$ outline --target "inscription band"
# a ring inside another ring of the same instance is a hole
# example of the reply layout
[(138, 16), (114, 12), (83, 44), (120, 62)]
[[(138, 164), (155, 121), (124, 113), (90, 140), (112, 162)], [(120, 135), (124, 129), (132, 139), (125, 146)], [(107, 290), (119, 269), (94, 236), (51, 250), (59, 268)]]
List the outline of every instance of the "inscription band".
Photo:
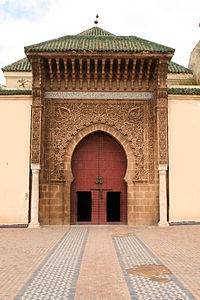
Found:
[(48, 99), (84, 99), (82, 100), (89, 99), (106, 100), (113, 99), (121, 99), (130, 100), (134, 99), (138, 100), (149, 100), (153, 99), (153, 93), (151, 92), (46, 92), (45, 94), (45, 98)]

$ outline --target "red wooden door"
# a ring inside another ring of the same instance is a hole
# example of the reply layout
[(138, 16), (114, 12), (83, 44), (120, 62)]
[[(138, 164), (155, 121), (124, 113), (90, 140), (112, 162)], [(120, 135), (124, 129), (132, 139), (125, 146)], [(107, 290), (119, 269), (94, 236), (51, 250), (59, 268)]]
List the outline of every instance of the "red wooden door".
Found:
[[(74, 178), (71, 189), (71, 223), (79, 223), (86, 222), (94, 224), (104, 224), (112, 221), (126, 223), (126, 213), (127, 209), (126, 200), (126, 184), (123, 179), (126, 171), (126, 157), (124, 151), (117, 141), (109, 135), (102, 132), (97, 132), (88, 136), (81, 141), (75, 150), (72, 159), (72, 170)], [(116, 209), (117, 213), (113, 213)]]

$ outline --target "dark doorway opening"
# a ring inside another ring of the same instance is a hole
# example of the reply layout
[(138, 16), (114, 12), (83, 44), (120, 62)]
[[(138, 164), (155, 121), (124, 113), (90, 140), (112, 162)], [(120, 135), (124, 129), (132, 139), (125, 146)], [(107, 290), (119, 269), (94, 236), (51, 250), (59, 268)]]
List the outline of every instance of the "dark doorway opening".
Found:
[(77, 221), (80, 222), (91, 222), (91, 192), (77, 192)]
[(120, 192), (107, 192), (107, 222), (120, 222)]

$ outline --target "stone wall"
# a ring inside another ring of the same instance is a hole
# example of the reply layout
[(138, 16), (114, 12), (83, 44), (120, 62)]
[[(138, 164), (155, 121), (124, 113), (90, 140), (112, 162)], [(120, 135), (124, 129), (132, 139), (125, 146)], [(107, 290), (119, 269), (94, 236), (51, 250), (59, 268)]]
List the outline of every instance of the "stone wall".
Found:
[(159, 217), (159, 209), (158, 188), (158, 184), (138, 184), (134, 186), (134, 187), (129, 198), (128, 207), (128, 224), (131, 225), (155, 225), (158, 223)]
[[(133, 188), (128, 194), (127, 213), (128, 225), (155, 225), (158, 223), (159, 217), (158, 211), (159, 207), (158, 198), (158, 185), (137, 184)], [(65, 190), (65, 186), (61, 184), (42, 184), (40, 187), (40, 197), (39, 216), (39, 220), (41, 225), (61, 225), (70, 224), (70, 204), (64, 195)]]
[(39, 213), (39, 220), (41, 225), (63, 225), (68, 224), (70, 223), (69, 216), (69, 206), (67, 209), (64, 200), (64, 185), (62, 184), (41, 184), (40, 187), (40, 192)]

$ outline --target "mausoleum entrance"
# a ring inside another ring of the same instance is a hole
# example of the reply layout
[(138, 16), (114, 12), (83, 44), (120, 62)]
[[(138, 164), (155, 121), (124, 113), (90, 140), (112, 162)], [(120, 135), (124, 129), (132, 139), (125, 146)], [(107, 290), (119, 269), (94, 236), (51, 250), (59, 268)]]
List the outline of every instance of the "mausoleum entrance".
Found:
[(54, 40), (26, 47), (26, 54), (31, 64), (33, 80), (32, 94), (31, 149), (31, 203), (30, 226), (35, 227), (46, 224), (55, 225), (75, 223), (89, 223), (93, 224), (122, 223), (133, 225), (167, 225), (167, 196), (166, 181), (168, 165), (168, 101), (167, 84), (168, 64), (174, 53), (173, 49), (132, 36), (116, 36), (98, 27), (94, 27), (75, 36), (67, 36)]
[(126, 183), (124, 179), (126, 171), (126, 156), (123, 149), (115, 139), (106, 133), (99, 131), (100, 132), (93, 133), (86, 137), (79, 143), (74, 152), (72, 159), (72, 171), (74, 178), (71, 188), (71, 223), (87, 223), (96, 224), (117, 223), (127, 223), (127, 212)]

